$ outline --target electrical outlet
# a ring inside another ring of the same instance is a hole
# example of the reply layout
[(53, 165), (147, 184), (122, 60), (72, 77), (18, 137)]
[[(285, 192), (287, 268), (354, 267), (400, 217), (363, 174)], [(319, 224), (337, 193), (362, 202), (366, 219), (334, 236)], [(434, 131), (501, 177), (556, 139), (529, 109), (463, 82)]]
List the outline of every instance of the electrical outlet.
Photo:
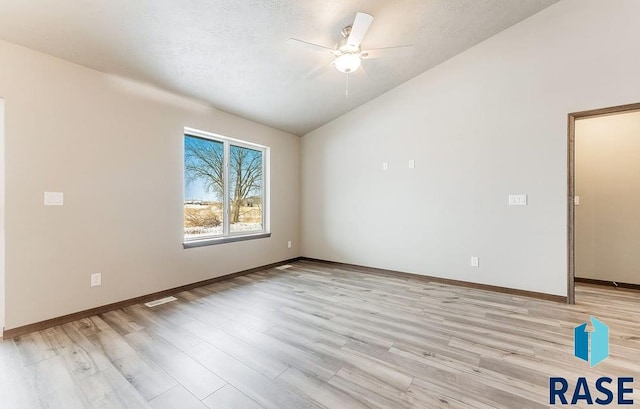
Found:
[(292, 241), (288, 241), (287, 246), (288, 248), (292, 248)]
[(91, 287), (98, 286), (102, 285), (101, 284), (101, 273), (94, 273), (96, 274), (91, 274)]
[(479, 267), (479, 257), (472, 256), (471, 259), (471, 266), (474, 267)]

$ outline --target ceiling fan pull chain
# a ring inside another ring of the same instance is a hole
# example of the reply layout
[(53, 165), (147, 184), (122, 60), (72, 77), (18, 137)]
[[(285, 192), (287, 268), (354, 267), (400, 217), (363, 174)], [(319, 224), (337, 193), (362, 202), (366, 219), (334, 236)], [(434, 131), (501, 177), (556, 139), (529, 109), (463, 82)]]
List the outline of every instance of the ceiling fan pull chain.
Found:
[(346, 73), (346, 80), (345, 95), (348, 100), (349, 97), (349, 73)]

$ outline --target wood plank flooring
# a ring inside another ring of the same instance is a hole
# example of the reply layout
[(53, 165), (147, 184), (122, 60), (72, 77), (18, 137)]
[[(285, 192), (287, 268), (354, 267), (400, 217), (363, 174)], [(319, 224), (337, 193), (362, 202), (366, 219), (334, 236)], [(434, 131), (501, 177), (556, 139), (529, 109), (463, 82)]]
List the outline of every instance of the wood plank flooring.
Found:
[[(0, 405), (3, 409), (86, 408), (220, 409), (387, 408), (547, 408), (549, 376), (567, 377), (640, 376), (640, 292), (578, 284), (575, 306), (377, 273), (366, 269), (299, 260), (286, 270), (270, 269), (177, 294), (178, 301), (153, 308), (137, 305), (0, 342)], [(594, 368), (573, 357), (573, 328), (588, 319), (592, 314), (610, 326), (610, 358)], [(633, 397), (640, 404), (639, 385)]]

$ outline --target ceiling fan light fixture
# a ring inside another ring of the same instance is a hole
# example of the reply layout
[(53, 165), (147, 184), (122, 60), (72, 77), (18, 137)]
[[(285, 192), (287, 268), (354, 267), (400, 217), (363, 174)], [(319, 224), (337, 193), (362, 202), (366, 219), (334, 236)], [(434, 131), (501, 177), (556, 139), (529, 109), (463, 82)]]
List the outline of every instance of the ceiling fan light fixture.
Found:
[(359, 55), (352, 53), (347, 53), (339, 56), (335, 59), (334, 63), (337, 70), (344, 73), (351, 73), (357, 70), (361, 65), (361, 59)]

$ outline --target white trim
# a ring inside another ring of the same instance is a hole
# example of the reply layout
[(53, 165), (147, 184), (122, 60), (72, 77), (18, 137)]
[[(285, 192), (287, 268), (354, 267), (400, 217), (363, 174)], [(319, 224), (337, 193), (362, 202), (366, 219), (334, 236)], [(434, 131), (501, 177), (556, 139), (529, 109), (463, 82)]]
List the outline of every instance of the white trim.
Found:
[(5, 108), (4, 99), (0, 98), (0, 339), (2, 336), (5, 324)]
[(263, 151), (263, 193), (262, 204), (263, 208), (262, 213), (263, 230), (267, 232), (271, 232), (270, 219), (270, 149), (268, 148)]
[(230, 232), (230, 224), (229, 220), (230, 216), (230, 200), (229, 196), (230, 192), (229, 187), (229, 167), (230, 147), (228, 141), (222, 139), (223, 145), (223, 190), (223, 237), (229, 236)]
[(205, 131), (199, 130), (193, 128), (185, 127), (183, 133), (194, 136), (198, 136), (210, 139), (215, 139), (226, 140), (235, 144), (238, 144), (253, 148), (257, 148), (260, 150), (270, 149), (268, 148), (270, 147), (262, 145), (230, 137)]
[(244, 241), (267, 238), (271, 237), (271, 233), (258, 233), (256, 234), (246, 234), (231, 236), (223, 237), (221, 236), (195, 239), (188, 241), (186, 241), (182, 244), (184, 249), (213, 245), (222, 244)]

